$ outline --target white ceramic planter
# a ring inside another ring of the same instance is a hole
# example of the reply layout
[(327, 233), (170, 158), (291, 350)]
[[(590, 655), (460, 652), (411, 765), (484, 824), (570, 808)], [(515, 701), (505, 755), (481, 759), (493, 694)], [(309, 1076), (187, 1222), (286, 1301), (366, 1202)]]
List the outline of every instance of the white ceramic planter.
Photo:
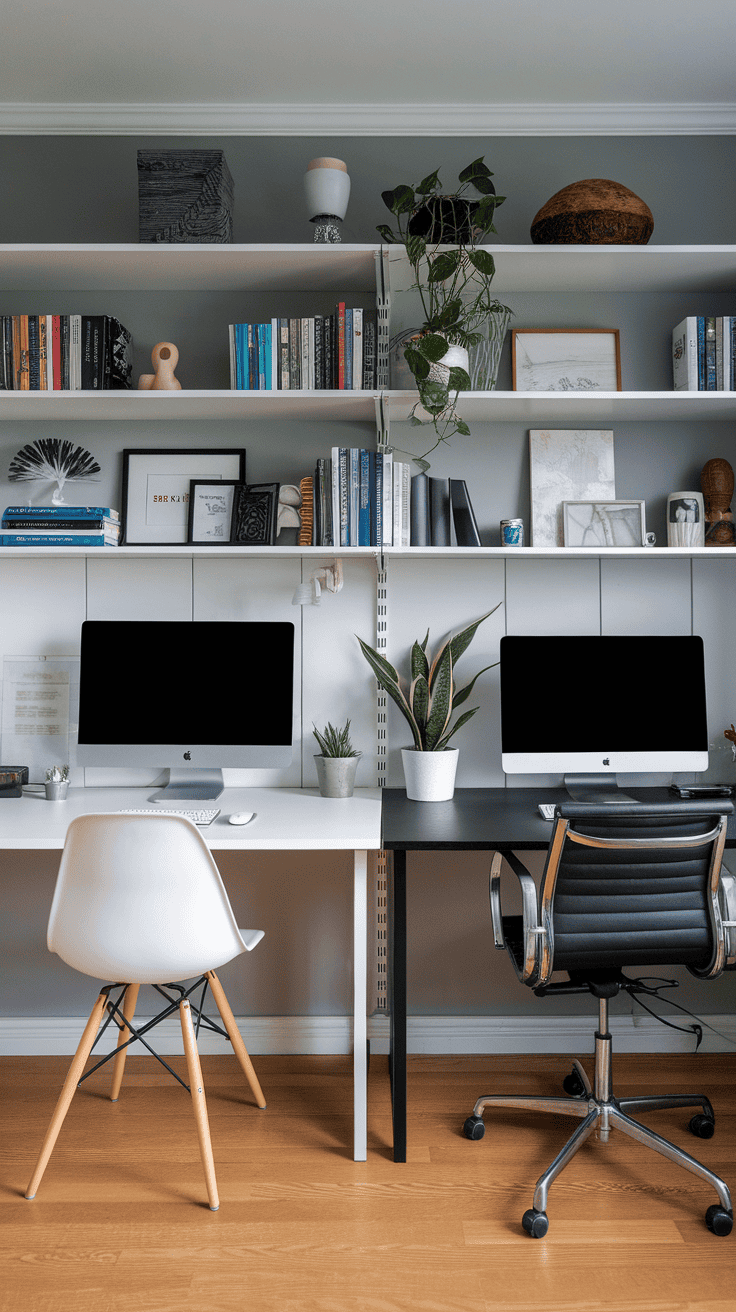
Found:
[(421, 751), (413, 749), (402, 749), (402, 758), (407, 796), (410, 800), (425, 801), (439, 801), (450, 800), (453, 796), (459, 752), (458, 748), (448, 748), (441, 752)]
[(429, 372), (429, 378), (446, 386), (449, 380), (450, 367), (462, 368), (469, 373), (469, 354), (466, 348), (459, 345), (450, 345), (444, 356), (436, 362), (430, 365)]
[(312, 161), (304, 177), (305, 199), (309, 218), (313, 219), (320, 215), (331, 215), (344, 220), (350, 194), (350, 178), (342, 161), (325, 158)]
[(347, 798), (353, 795), (357, 767), (361, 754), (353, 757), (325, 757), (316, 753), (314, 757), (316, 764), (320, 792), (323, 797), (338, 798)]

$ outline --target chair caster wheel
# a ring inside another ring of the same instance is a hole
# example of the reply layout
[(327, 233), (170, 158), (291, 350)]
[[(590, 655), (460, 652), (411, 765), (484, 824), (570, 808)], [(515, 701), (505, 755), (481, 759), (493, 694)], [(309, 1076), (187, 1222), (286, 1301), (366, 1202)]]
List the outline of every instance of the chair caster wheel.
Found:
[(581, 1097), (585, 1096), (586, 1092), (585, 1086), (577, 1070), (574, 1069), (563, 1081), (562, 1086), (565, 1093), (572, 1097)]
[(465, 1137), (471, 1140), (479, 1140), (483, 1138), (485, 1130), (483, 1118), (472, 1115), (465, 1120), (463, 1127), (463, 1133)]
[(546, 1235), (549, 1225), (547, 1214), (534, 1208), (526, 1210), (522, 1218), (522, 1227), (534, 1238), (540, 1238)]
[(704, 1114), (697, 1114), (691, 1118), (689, 1125), (690, 1132), (697, 1137), (703, 1139), (709, 1139), (713, 1137), (715, 1130), (715, 1121), (710, 1117)]
[(706, 1224), (711, 1232), (719, 1236), (726, 1236), (731, 1233), (733, 1226), (733, 1215), (732, 1211), (728, 1211), (719, 1204), (713, 1204), (707, 1210), (705, 1216)]

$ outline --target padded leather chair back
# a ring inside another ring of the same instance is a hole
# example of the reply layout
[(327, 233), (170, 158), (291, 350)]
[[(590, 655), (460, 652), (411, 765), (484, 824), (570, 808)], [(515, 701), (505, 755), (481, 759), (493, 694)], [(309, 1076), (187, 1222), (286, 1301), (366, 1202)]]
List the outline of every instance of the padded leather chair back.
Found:
[[(686, 965), (697, 974), (708, 972), (715, 960), (717, 901), (715, 891), (725, 838), (725, 812), (732, 810), (731, 803), (693, 813), (693, 804), (666, 803), (656, 807), (599, 807), (577, 804), (562, 805), (550, 849), (542, 890), (542, 912), (551, 913), (552, 971), (590, 971), (610, 967)], [(623, 846), (601, 847), (588, 845), (587, 840), (613, 840)], [(677, 845), (701, 837), (694, 847)]]

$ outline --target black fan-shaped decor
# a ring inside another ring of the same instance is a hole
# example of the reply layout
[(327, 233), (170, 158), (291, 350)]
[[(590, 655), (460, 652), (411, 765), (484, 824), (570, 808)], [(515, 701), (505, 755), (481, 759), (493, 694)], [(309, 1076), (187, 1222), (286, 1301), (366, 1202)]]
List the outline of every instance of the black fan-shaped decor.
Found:
[(52, 504), (63, 504), (62, 492), (65, 482), (84, 480), (97, 481), (96, 477), (101, 472), (100, 467), (88, 451), (66, 440), (43, 438), (24, 446), (12, 459), (9, 468), (9, 481), (34, 481), (55, 482), (57, 486), (52, 496)]

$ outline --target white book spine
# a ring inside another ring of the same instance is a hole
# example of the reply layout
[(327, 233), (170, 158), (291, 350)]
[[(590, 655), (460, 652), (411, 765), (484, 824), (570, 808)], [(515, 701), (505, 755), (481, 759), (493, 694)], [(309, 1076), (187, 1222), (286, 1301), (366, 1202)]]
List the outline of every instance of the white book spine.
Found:
[(731, 366), (732, 362), (733, 336), (732, 337), (733, 324), (733, 320), (731, 316), (724, 316), (723, 321), (723, 391), (732, 391), (732, 370)]
[(410, 514), (411, 492), (411, 465), (404, 461), (401, 465), (401, 505), (400, 546), (411, 546), (411, 518)]
[(381, 457), (383, 464), (383, 501), (382, 510), (383, 536), (382, 543), (385, 547), (393, 545), (393, 455), (385, 452)]
[(353, 546), (359, 545), (360, 478), (360, 450), (356, 448), (350, 448), (349, 453), (349, 533), (348, 545)]
[(315, 390), (316, 386), (315, 371), (315, 321), (313, 317), (308, 320), (308, 386), (310, 390)]
[(229, 349), (230, 371), (230, 387), (232, 391), (237, 389), (236, 345), (235, 338), (235, 324), (230, 324), (228, 329), (229, 333)]
[(352, 382), (353, 390), (363, 390), (363, 308), (353, 308), (353, 351)]
[(340, 501), (340, 447), (332, 447), (331, 452), (332, 476), (332, 512), (333, 534), (333, 545), (337, 546), (342, 545), (340, 538), (340, 524), (341, 520)]
[(53, 337), (53, 315), (46, 315), (46, 390), (53, 391), (54, 387)]
[(697, 316), (688, 316), (673, 330), (672, 339), (673, 379), (674, 390), (698, 391), (698, 369)]

